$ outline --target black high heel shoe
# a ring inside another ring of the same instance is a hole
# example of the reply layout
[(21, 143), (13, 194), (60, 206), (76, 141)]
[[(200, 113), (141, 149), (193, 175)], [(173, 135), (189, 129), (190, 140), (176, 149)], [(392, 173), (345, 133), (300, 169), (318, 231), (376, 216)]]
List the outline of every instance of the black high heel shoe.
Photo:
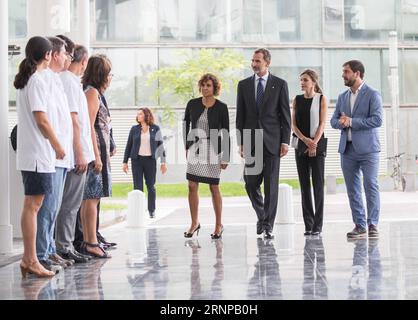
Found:
[(198, 226), (195, 230), (194, 229), (192, 233), (186, 232), (184, 232), (184, 237), (187, 238), (192, 238), (195, 232), (197, 231), (197, 236), (198, 236), (200, 229), (201, 225), (200, 227), (200, 222)]
[(220, 239), (222, 236), (222, 232), (223, 234), (224, 228), (222, 224), (221, 226), (221, 232), (219, 234), (213, 233), (215, 234), (211, 234), (211, 238), (214, 239)]

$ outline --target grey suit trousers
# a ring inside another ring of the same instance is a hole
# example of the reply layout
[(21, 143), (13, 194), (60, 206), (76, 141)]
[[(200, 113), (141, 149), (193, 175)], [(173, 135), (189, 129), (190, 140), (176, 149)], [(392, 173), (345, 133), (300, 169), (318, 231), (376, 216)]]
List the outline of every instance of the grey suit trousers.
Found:
[(81, 174), (77, 174), (72, 170), (67, 175), (65, 183), (62, 201), (56, 220), (55, 239), (57, 252), (66, 253), (74, 250), (73, 243), (75, 236), (75, 231), (77, 215), (77, 212), (80, 208), (83, 197), (85, 183), (86, 177), (86, 173)]

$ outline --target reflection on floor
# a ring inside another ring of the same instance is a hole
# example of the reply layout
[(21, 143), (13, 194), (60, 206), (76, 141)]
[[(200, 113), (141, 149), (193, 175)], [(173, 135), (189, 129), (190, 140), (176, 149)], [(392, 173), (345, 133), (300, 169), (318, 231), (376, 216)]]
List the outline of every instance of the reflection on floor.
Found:
[(303, 237), (303, 225), (277, 225), (275, 229), (275, 239), (268, 241), (257, 237), (254, 225), (226, 225), (222, 240), (210, 240), (213, 226), (202, 226), (199, 238), (187, 239), (182, 237), (185, 227), (160, 227), (144, 229), (129, 229), (122, 224), (105, 231), (107, 239), (118, 242), (118, 249), (112, 251), (112, 259), (100, 259), (66, 269), (52, 279), (21, 279), (18, 262), (0, 269), (0, 299), (240, 299), (418, 299), (418, 222), (385, 222), (380, 225), (380, 240), (360, 240), (348, 242), (344, 234), (352, 228), (351, 224), (342, 223), (326, 224), (322, 237)]

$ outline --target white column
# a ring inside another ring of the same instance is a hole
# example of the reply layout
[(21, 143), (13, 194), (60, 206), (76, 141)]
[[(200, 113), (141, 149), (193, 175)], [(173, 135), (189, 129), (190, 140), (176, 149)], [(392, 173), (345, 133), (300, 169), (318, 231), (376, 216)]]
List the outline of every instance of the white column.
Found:
[(9, 198), (10, 218), (10, 222), (12, 226), (13, 230), (13, 238), (22, 238), (21, 223), (20, 223), (24, 200), (24, 187), (22, 181), (21, 171), (17, 170), (16, 165), (16, 152), (12, 148), (11, 144), (9, 144)]
[(78, 32), (77, 39), (77, 43), (83, 45), (88, 49), (89, 49), (90, 45), (90, 1), (88, 0), (78, 0), (77, 3), (78, 24), (77, 28)]
[(70, 0), (27, 0), (27, 15), (28, 37), (37, 36), (54, 36), (58, 34), (70, 33), (70, 10), (71, 12)]
[(10, 223), (9, 192), (9, 175), (8, 171), (9, 167), (8, 162), (8, 145), (9, 141), (8, 136), (8, 111), (9, 107), (8, 102), (8, 1), (0, 1), (0, 165), (0, 237), (0, 253), (8, 253), (12, 252), (12, 227)]
[[(391, 90), (391, 107), (392, 115), (393, 149), (393, 157), (399, 153), (399, 89), (398, 66), (398, 49), (397, 32), (392, 30), (389, 34), (389, 67), (390, 69), (389, 82)], [(400, 175), (398, 178), (397, 185), (401, 188)]]

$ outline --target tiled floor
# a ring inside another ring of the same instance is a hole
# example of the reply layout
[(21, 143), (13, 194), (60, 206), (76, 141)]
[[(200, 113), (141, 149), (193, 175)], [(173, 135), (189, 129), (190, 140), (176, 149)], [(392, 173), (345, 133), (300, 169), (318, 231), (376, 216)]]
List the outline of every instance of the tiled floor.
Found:
[(353, 227), (346, 222), (325, 224), (323, 237), (303, 237), (303, 224), (285, 225), (275, 225), (275, 240), (267, 241), (256, 237), (255, 228), (252, 224), (226, 225), (222, 240), (213, 241), (209, 238), (213, 226), (203, 225), (198, 238), (186, 239), (182, 235), (186, 227), (166, 227), (158, 226), (146, 229), (129, 229), (123, 223), (106, 230), (106, 238), (118, 242), (118, 249), (110, 251), (114, 257), (74, 266), (65, 270), (50, 280), (29, 278), (22, 281), (18, 262), (0, 268), (0, 299), (240, 299), (418, 299), (418, 221), (404, 221), (400, 222), (382, 222), (380, 226), (380, 241), (360, 240), (348, 243), (344, 234)]

